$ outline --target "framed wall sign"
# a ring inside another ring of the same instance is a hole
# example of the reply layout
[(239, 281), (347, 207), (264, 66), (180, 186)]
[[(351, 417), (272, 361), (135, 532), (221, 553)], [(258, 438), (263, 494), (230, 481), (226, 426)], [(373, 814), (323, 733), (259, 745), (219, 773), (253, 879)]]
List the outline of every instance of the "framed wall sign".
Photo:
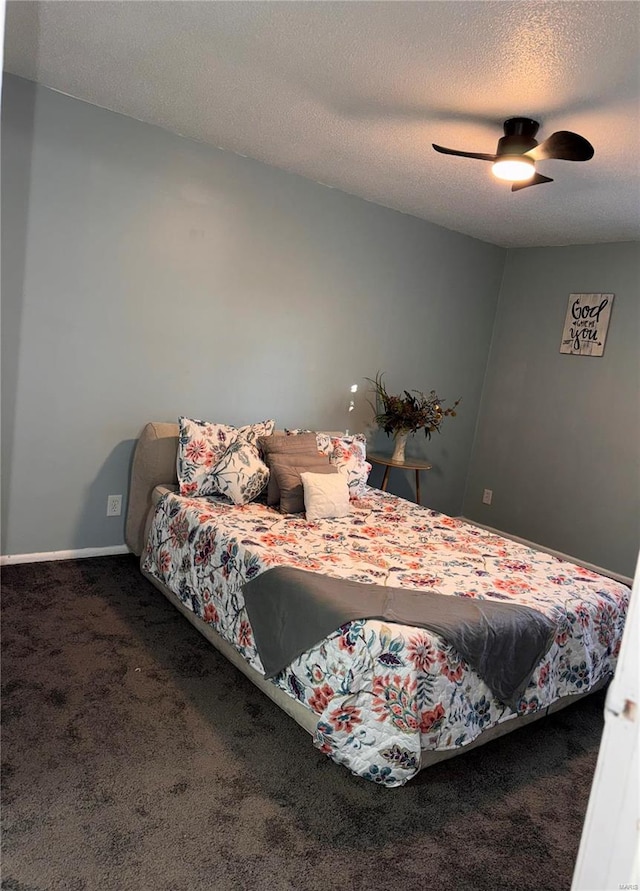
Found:
[(571, 294), (569, 298), (561, 344), (559, 352), (567, 354), (598, 357), (603, 355), (614, 294)]

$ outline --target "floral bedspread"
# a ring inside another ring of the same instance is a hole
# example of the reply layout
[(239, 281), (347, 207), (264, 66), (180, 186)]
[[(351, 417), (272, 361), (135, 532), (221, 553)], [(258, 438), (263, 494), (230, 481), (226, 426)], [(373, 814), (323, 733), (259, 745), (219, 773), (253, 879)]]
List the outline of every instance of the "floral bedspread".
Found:
[[(448, 595), (509, 600), (536, 608), (557, 622), (556, 640), (536, 670), (518, 706), (518, 714), (536, 712), (563, 695), (580, 693), (614, 672), (630, 590), (622, 584), (450, 517), (368, 487), (363, 497), (353, 502), (349, 518), (308, 522), (303, 515), (284, 515), (260, 503), (234, 506), (219, 497), (192, 498), (169, 494), (158, 503), (141, 567), (168, 587), (188, 607), (230, 641), (255, 669), (263, 673), (240, 587), (257, 574), (280, 564), (358, 581), (419, 589), (428, 588)], [(360, 619), (347, 624), (292, 663), (272, 681), (317, 714), (316, 747), (360, 776), (390, 786), (402, 785), (419, 770), (421, 749), (444, 750), (465, 746), (487, 728), (515, 717), (516, 712), (494, 698), (486, 684), (441, 638), (425, 629)]]

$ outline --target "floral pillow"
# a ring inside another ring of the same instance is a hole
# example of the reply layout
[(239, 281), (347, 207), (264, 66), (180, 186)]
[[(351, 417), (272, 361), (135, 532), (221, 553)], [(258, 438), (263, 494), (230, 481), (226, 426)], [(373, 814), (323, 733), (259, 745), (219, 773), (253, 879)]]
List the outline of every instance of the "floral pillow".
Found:
[(330, 436), (326, 434), (318, 434), (318, 447), (321, 452), (329, 455), (330, 460), (347, 479), (351, 499), (357, 499), (364, 495), (368, 478), (372, 468), (371, 464), (366, 461), (366, 437), (362, 434), (335, 436)]
[(225, 455), (230, 446), (239, 438), (257, 448), (257, 437), (271, 435), (275, 427), (275, 420), (269, 420), (257, 424), (238, 427), (182, 417), (178, 419), (179, 425), (179, 439), (177, 457), (177, 474), (181, 495), (202, 496), (216, 494), (219, 490), (215, 481), (215, 467)]
[(258, 447), (243, 437), (237, 437), (213, 469), (213, 483), (217, 492), (226, 496), (236, 505), (246, 504), (255, 499), (268, 485), (270, 470), (260, 457)]
[[(366, 461), (366, 438), (363, 434), (339, 435), (323, 432), (316, 432), (317, 447), (321, 453), (329, 456), (331, 463), (335, 465), (339, 471), (347, 476), (350, 496), (353, 500), (364, 495), (368, 478), (372, 468), (371, 464)], [(297, 435), (313, 431), (297, 429), (285, 429), (286, 435)]]
[(319, 432), (301, 428), (295, 429), (291, 429), (285, 428), (285, 432), (287, 436), (294, 436), (315, 433), (318, 450), (324, 454), (329, 455), (331, 451), (331, 435), (337, 435), (324, 432)]

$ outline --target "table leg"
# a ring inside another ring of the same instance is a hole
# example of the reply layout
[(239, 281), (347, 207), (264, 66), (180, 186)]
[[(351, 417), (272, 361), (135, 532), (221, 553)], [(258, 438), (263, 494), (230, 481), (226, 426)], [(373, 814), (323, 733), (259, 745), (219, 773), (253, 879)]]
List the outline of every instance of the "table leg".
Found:
[(382, 491), (386, 491), (390, 470), (391, 469), (389, 465), (385, 466), (385, 470), (381, 486)]
[(416, 503), (421, 505), (420, 482), (420, 472), (417, 468), (415, 472), (416, 478)]

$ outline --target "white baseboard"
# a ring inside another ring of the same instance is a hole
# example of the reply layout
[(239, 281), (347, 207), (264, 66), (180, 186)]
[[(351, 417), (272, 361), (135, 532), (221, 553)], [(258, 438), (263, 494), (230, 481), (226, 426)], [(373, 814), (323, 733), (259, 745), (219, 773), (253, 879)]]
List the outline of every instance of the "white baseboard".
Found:
[(606, 577), (611, 578), (631, 587), (633, 583), (632, 579), (628, 577), (590, 563), (577, 558), (520, 537), (467, 518), (460, 515), (459, 519), (465, 522), (478, 527), (502, 537), (557, 557), (590, 570)]
[(88, 548), (71, 550), (10, 555), (0, 555), (0, 566), (16, 564), (42, 562), (57, 561), (126, 554), (131, 552), (126, 545), (115, 545), (98, 548)]

